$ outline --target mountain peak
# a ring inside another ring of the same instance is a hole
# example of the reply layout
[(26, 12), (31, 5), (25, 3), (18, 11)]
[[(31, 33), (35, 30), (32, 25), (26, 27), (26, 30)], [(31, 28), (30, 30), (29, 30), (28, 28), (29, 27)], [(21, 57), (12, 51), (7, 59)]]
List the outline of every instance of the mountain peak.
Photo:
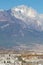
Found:
[(32, 18), (36, 17), (37, 13), (35, 10), (30, 7), (23, 5), (19, 6), (18, 6), (11, 9), (12, 13), (11, 14), (16, 17), (22, 19), (26, 17), (28, 17)]

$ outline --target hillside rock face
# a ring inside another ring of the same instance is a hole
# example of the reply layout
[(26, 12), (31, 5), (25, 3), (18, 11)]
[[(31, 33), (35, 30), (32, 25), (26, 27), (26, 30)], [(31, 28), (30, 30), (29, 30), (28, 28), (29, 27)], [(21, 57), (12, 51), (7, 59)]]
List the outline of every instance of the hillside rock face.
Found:
[[(41, 46), (39, 45), (43, 45), (43, 14), (38, 14), (35, 10), (30, 7), (28, 7), (24, 5), (20, 6), (18, 6), (6, 11), (6, 10), (1, 11), (0, 9), (0, 47), (11, 48), (17, 46), (15, 47), (19, 46), (20, 48), (26, 48), (31, 49), (29, 48), (33, 49), (32, 48), (34, 49), (35, 47), (38, 48)], [(37, 47), (37, 45), (38, 45), (38, 46)], [(24, 46), (25, 47), (23, 47), (23, 46)]]

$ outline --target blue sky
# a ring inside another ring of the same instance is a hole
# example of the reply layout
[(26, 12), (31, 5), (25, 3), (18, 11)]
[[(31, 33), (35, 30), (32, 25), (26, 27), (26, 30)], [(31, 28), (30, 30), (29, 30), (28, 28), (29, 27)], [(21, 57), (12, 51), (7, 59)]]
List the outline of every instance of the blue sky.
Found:
[(39, 12), (39, 13), (43, 13), (43, 0), (0, 0), (0, 8), (3, 9), (9, 9), (13, 7), (21, 5), (25, 5), (33, 8)]

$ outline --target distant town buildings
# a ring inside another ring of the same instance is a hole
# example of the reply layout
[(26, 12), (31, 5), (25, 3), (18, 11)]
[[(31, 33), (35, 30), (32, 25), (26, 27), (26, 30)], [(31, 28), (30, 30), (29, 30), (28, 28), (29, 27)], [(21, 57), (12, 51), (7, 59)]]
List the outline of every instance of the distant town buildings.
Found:
[(12, 54), (9, 53), (7, 54), (0, 54), (0, 65), (43, 65), (43, 60), (42, 56), (43, 58), (43, 53), (35, 53), (29, 54), (31, 53), (27, 54), (20, 54), (10, 53)]

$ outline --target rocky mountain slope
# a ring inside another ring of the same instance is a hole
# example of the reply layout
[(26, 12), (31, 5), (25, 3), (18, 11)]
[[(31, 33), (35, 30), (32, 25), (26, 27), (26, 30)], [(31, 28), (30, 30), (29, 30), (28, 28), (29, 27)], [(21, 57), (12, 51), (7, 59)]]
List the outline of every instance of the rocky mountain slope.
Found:
[[(43, 47), (43, 14), (40, 14), (36, 11), (30, 7), (24, 6), (26, 5), (20, 5), (22, 6), (18, 6), (13, 8), (9, 10), (0, 10), (0, 47), (11, 48), (16, 46), (21, 47), (18, 49), (24, 48), (29, 49), (33, 49), (36, 48), (34, 49), (38, 48), (38, 49), (42, 46)], [(42, 48), (42, 49), (43, 49), (43, 48)]]

